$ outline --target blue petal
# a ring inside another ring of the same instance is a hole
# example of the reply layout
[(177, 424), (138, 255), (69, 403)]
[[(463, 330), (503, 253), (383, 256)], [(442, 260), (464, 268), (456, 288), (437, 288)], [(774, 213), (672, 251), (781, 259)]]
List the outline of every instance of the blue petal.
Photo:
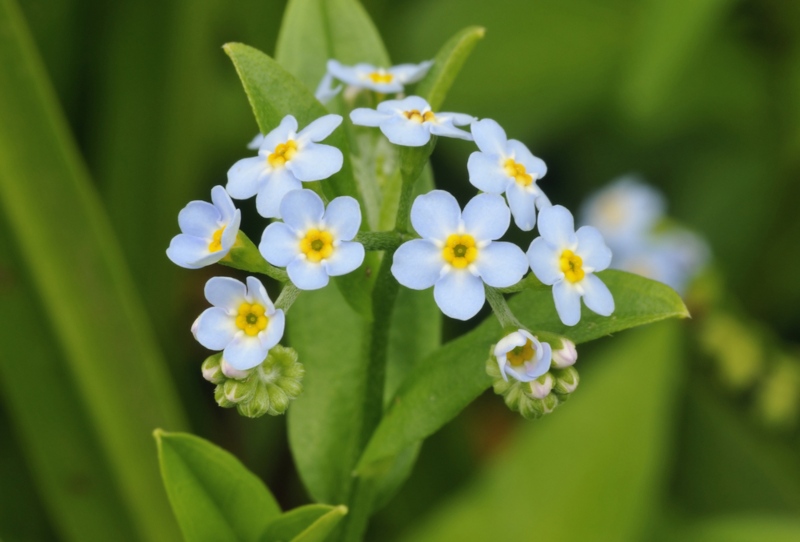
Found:
[(481, 152), (474, 152), (470, 154), (467, 165), (469, 174), (469, 180), (472, 185), (484, 192), (496, 194), (501, 194), (505, 192), (511, 181), (510, 178), (503, 168), (497, 155), (492, 155)]
[(443, 259), (441, 249), (432, 242), (424, 239), (415, 239), (401, 245), (394, 254), (391, 271), (399, 283), (409, 288), (417, 290), (427, 289), (434, 285), (439, 278), (445, 263)]
[(259, 245), (259, 250), (263, 256), (270, 264), (281, 267), (285, 267), (300, 254), (298, 235), (287, 224), (276, 222), (271, 224), (264, 230), (261, 241)]
[(500, 288), (508, 287), (520, 281), (528, 269), (528, 261), (523, 252), (518, 246), (507, 242), (494, 242), (479, 250), (478, 257), (474, 263), (483, 281), (490, 286)]
[(338, 79), (348, 84), (355, 85), (359, 85), (361, 82), (354, 68), (349, 66), (348, 67), (333, 59), (327, 61), (327, 71)]
[(169, 247), (166, 252), (169, 259), (175, 264), (188, 269), (197, 269), (209, 265), (218, 261), (224, 256), (225, 252), (221, 251), (214, 253), (210, 253), (208, 248), (209, 242), (205, 239), (200, 238), (183, 234), (179, 234), (172, 239)]
[(340, 276), (351, 272), (358, 268), (363, 262), (365, 255), (365, 250), (361, 243), (344, 241), (336, 247), (329, 258), (321, 262), (328, 276)]
[(603, 316), (609, 316), (614, 312), (615, 306), (613, 297), (608, 288), (595, 274), (590, 274), (585, 276), (581, 283), (585, 293), (583, 297), (585, 305), (594, 312)]
[(250, 369), (259, 365), (266, 359), (269, 348), (264, 348), (258, 336), (249, 336), (243, 332), (238, 334), (224, 350), (223, 356), (228, 363), (236, 369), (241, 370), (245, 370)]
[(514, 218), (514, 222), (521, 231), (530, 231), (534, 228), (536, 221), (536, 207), (535, 202), (540, 192), (536, 190), (528, 190), (515, 181), (509, 184), (506, 194), (511, 212)]
[(202, 201), (191, 201), (179, 212), (178, 219), (179, 225), (182, 232), (195, 237), (206, 238), (211, 238), (213, 234), (220, 226), (221, 215), (218, 209), (210, 203)]
[[(471, 115), (461, 113), (447, 112), (440, 112), (435, 114), (442, 124), (451, 124), (457, 126), (470, 125), (478, 119)], [(469, 133), (469, 138), (465, 137), (462, 139), (472, 140), (473, 138), (471, 133)]]
[(297, 132), (298, 124), (294, 116), (290, 115), (286, 115), (282, 120), (278, 127), (269, 132), (264, 138), (260, 147), (259, 154), (263, 156), (270, 154), (274, 151), (278, 144), (282, 143), (286, 143), (289, 139), (293, 139)]
[(231, 167), (227, 173), (227, 177), (228, 181), (226, 187), (227, 192), (234, 198), (239, 199), (246, 199), (255, 195), (266, 180), (268, 171), (266, 158), (259, 156), (239, 160)]
[(321, 263), (313, 263), (303, 258), (299, 258), (292, 261), (287, 267), (287, 272), (291, 280), (299, 289), (306, 290), (313, 290), (321, 288), (327, 285), (329, 281), (329, 277)]
[(340, 115), (334, 114), (329, 114), (315, 120), (298, 133), (297, 137), (299, 141), (307, 141), (318, 142), (323, 140), (329, 136), (341, 123), (343, 119)]
[(241, 303), (245, 301), (247, 292), (245, 284), (235, 279), (227, 277), (213, 277), (207, 281), (204, 289), (205, 297), (213, 306), (236, 312)]
[(452, 120), (442, 122), (426, 123), (431, 134), (440, 136), (456, 138), (469, 141), (472, 141), (473, 138), (470, 132), (457, 128), (452, 124)]
[(539, 216), (539, 230), (542, 236), (547, 242), (556, 247), (563, 249), (569, 249), (574, 250), (577, 243), (577, 237), (574, 230), (574, 221), (572, 215), (564, 206), (557, 205), (541, 209)]
[(413, 203), (410, 216), (413, 227), (423, 238), (445, 242), (448, 236), (458, 231), (461, 218), (461, 212), (458, 202), (450, 193), (440, 190), (434, 190), (426, 194), (418, 196)]
[(485, 294), (482, 280), (465, 270), (451, 270), (437, 281), (434, 286), (434, 298), (437, 304), (444, 314), (452, 318), (463, 320), (468, 320), (477, 314), (484, 304), (485, 300)]
[(221, 239), (222, 250), (218, 253), (223, 254), (227, 254), (234, 244), (238, 235), (241, 219), (241, 214), (239, 209), (236, 209), (230, 222), (226, 226)]
[(596, 228), (589, 226), (582, 226), (576, 233), (578, 241), (578, 246), (576, 252), (582, 259), (583, 265), (589, 267), (594, 271), (600, 271), (605, 269), (610, 265), (612, 258), (611, 250), (604, 243), (603, 237)]
[(432, 110), (429, 104), (424, 98), (417, 96), (409, 96), (401, 100), (398, 100), (395, 106), (403, 111), (407, 111), (416, 110), (420, 112), (428, 111)]
[(394, 116), (380, 123), (380, 129), (392, 144), (415, 147), (423, 146), (429, 142), (431, 135), (429, 129), (425, 124), (410, 120), (404, 117)]
[(352, 123), (359, 126), (378, 127), (381, 123), (395, 115), (392, 113), (388, 113), (366, 108), (358, 108), (351, 111), (350, 116)]
[(239, 331), (235, 324), (235, 318), (227, 314), (224, 309), (216, 307), (212, 307), (205, 310), (200, 316), (197, 321), (195, 331), (195, 337), (201, 345), (212, 350), (223, 350), (234, 338), (237, 332)]
[(308, 182), (313, 181), (317, 181), (328, 178), (340, 170), (343, 164), (343, 157), (342, 152), (337, 148), (332, 146), (321, 144), (309, 143), (298, 151), (292, 159), (287, 162), (285, 167), (294, 174), (298, 180)]
[(509, 140), (506, 147), (511, 151), (514, 156), (515, 161), (523, 165), (528, 173), (534, 175), (536, 180), (542, 178), (547, 172), (547, 167), (544, 161), (539, 158), (534, 156), (524, 144), (517, 140)]
[(537, 278), (545, 285), (551, 285), (563, 279), (564, 275), (560, 268), (560, 264), (559, 260), (562, 251), (547, 243), (543, 237), (537, 237), (531, 244), (527, 252), (527, 258), (532, 270)]
[(268, 350), (278, 344), (283, 336), (285, 325), (285, 315), (283, 310), (279, 309), (269, 316), (269, 320), (267, 328), (258, 334), (262, 347)]
[(402, 84), (409, 84), (417, 82), (423, 78), (434, 63), (433, 61), (425, 61), (419, 64), (403, 64), (391, 67), (387, 71), (391, 74)]
[(267, 218), (280, 218), (280, 205), (285, 195), (293, 190), (297, 190), (302, 189), (302, 184), (285, 168), (279, 168), (274, 170), (269, 177), (268, 181), (259, 191), (256, 198), (256, 209), (261, 216)]
[(231, 198), (222, 186), (218, 185), (213, 187), (211, 193), (211, 200), (213, 204), (218, 210), (222, 221), (227, 224), (231, 221), (236, 211), (236, 208)]
[(562, 322), (568, 326), (572, 326), (578, 323), (581, 315), (580, 304), (580, 294), (576, 288), (565, 279), (553, 285), (553, 296), (557, 312)]
[(323, 220), (327, 229), (329, 229), (336, 239), (343, 241), (351, 241), (356, 235), (360, 227), (362, 218), (361, 211), (358, 203), (354, 198), (347, 196), (342, 196), (334, 199), (329, 203), (324, 215)]
[(274, 305), (269, 297), (265, 288), (259, 279), (249, 275), (246, 279), (246, 283), (247, 287), (249, 300), (253, 303), (257, 303), (265, 307), (267, 316), (274, 312)]
[(504, 235), (510, 224), (510, 211), (502, 196), (494, 194), (479, 194), (471, 199), (465, 207), (462, 216), (465, 232), (471, 234), (477, 242), (498, 239)]
[(318, 228), (323, 218), (325, 210), (323, 201), (316, 193), (308, 189), (290, 191), (286, 194), (281, 202), (280, 209), (284, 222), (292, 229), (298, 232), (303, 232), (308, 229), (313, 228)]
[(505, 144), (507, 140), (506, 133), (497, 122), (491, 119), (484, 119), (472, 123), (471, 129), (475, 142), (480, 150), (485, 153), (503, 156), (506, 154)]

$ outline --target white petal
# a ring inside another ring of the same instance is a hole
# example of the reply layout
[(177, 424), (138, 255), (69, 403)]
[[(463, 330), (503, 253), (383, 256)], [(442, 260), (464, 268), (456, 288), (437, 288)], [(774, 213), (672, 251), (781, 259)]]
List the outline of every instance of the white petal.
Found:
[(276, 222), (269, 225), (263, 232), (262, 239), (259, 245), (259, 250), (265, 259), (271, 264), (280, 267), (285, 267), (300, 254), (299, 241), (297, 234), (290, 227), (283, 223)]
[(500, 155), (506, 154), (505, 146), (507, 139), (506, 133), (498, 123), (491, 119), (482, 119), (471, 124), (471, 131), (474, 137), (475, 142), (480, 150), (485, 153)]
[(461, 217), (461, 211), (457, 200), (448, 192), (440, 190), (434, 190), (426, 194), (418, 196), (412, 205), (410, 217), (414, 228), (424, 239), (438, 240), (444, 242), (450, 234), (455, 233), (458, 229)]
[(594, 312), (603, 316), (609, 316), (614, 312), (615, 306), (613, 297), (608, 288), (598, 277), (593, 274), (587, 274), (581, 282), (584, 292), (583, 300), (587, 307)]
[(327, 285), (329, 281), (329, 277), (321, 263), (314, 263), (302, 258), (298, 258), (291, 262), (287, 267), (287, 272), (292, 282), (301, 290), (313, 290), (321, 288)]
[(350, 114), (350, 118), (354, 125), (376, 127), (382, 122), (392, 117), (394, 113), (388, 113), (366, 108), (356, 108)]
[(224, 350), (223, 355), (227, 362), (236, 369), (243, 370), (250, 369), (257, 366), (263, 362), (267, 356), (269, 348), (264, 348), (258, 336), (250, 336), (243, 332), (238, 334)]
[(380, 129), (389, 140), (392, 143), (403, 146), (420, 147), (428, 143), (431, 136), (429, 129), (425, 124), (410, 120), (404, 117), (394, 116), (380, 123)]
[(315, 120), (297, 134), (298, 140), (304, 141), (308, 140), (314, 142), (318, 142), (323, 140), (329, 136), (341, 123), (343, 119), (340, 115), (334, 114), (328, 114)]
[(212, 350), (222, 350), (231, 342), (238, 331), (239, 331), (235, 324), (235, 318), (228, 315), (224, 309), (216, 307), (212, 307), (205, 310), (196, 321), (194, 332), (196, 338), (201, 345)]
[(205, 297), (213, 306), (225, 309), (231, 311), (237, 311), (242, 302), (244, 302), (247, 294), (245, 284), (235, 279), (227, 277), (213, 277), (207, 281), (204, 289)]
[(574, 231), (574, 221), (572, 215), (564, 206), (557, 205), (541, 209), (539, 216), (539, 230), (542, 237), (550, 244), (560, 248), (574, 249), (577, 242), (577, 238)]
[(500, 288), (508, 287), (520, 281), (528, 269), (528, 261), (520, 248), (512, 243), (504, 242), (494, 242), (479, 250), (478, 258), (474, 262), (483, 281), (490, 286)]
[(506, 147), (511, 151), (514, 156), (515, 161), (525, 166), (527, 173), (534, 175), (536, 180), (542, 178), (547, 172), (547, 167), (543, 160), (534, 156), (524, 144), (517, 140), (509, 140)]
[(553, 296), (557, 312), (562, 322), (568, 326), (573, 326), (579, 322), (581, 314), (580, 305), (580, 292), (565, 279), (553, 285)]
[(433, 242), (422, 239), (415, 239), (401, 245), (394, 254), (391, 271), (399, 283), (409, 288), (417, 290), (427, 289), (434, 285), (439, 278), (444, 264), (442, 249), (436, 246)]
[(333, 252), (329, 258), (321, 262), (328, 276), (340, 276), (351, 272), (358, 268), (363, 262), (365, 255), (365, 251), (362, 243), (345, 241), (334, 248)]
[(264, 183), (268, 168), (266, 160), (260, 156), (242, 159), (238, 161), (231, 167), (227, 173), (227, 177), (228, 181), (226, 187), (227, 192), (234, 198), (239, 199), (246, 199), (255, 195)]
[(425, 123), (429, 128), (430, 133), (440, 136), (457, 138), (469, 141), (472, 141), (472, 135), (466, 131), (455, 127), (452, 123), (452, 121), (445, 121), (447, 122), (430, 123), (432, 122)]
[(236, 208), (231, 198), (222, 186), (218, 185), (213, 187), (211, 193), (211, 200), (213, 204), (218, 210), (222, 221), (226, 224), (230, 222), (236, 212)]
[(281, 202), (280, 209), (284, 222), (292, 229), (299, 232), (312, 228), (318, 228), (325, 212), (325, 208), (322, 200), (314, 191), (307, 189), (292, 191), (286, 194)]
[(496, 194), (503, 194), (512, 181), (500, 163), (498, 156), (476, 151), (470, 154), (467, 165), (469, 174), (469, 180), (472, 185), (484, 192)]
[(531, 363), (526, 365), (526, 373), (533, 379), (543, 375), (550, 369), (552, 358), (552, 346), (548, 343), (540, 343), (537, 339), (537, 353), (538, 359)]
[(511, 212), (517, 227), (523, 231), (530, 231), (534, 228), (536, 221), (536, 207), (535, 203), (538, 196), (538, 191), (528, 191), (516, 182), (511, 182), (506, 193)]
[(278, 344), (283, 336), (285, 325), (285, 315), (283, 310), (279, 309), (269, 316), (269, 320), (267, 328), (260, 332), (258, 336), (261, 342), (261, 346), (268, 350)]
[(178, 219), (179, 225), (182, 232), (195, 237), (206, 238), (210, 238), (213, 234), (220, 226), (221, 216), (219, 210), (213, 205), (207, 202), (201, 201), (191, 201), (179, 212)]
[(214, 253), (209, 252), (208, 244), (208, 240), (201, 238), (183, 234), (179, 234), (172, 239), (169, 247), (166, 252), (169, 259), (175, 264), (188, 269), (197, 269), (209, 265), (218, 261), (224, 256), (225, 252), (221, 251)]
[(403, 64), (391, 67), (387, 71), (391, 74), (402, 84), (409, 84), (414, 83), (422, 79), (434, 63), (431, 59), (431, 61), (425, 61), (419, 64)]
[(298, 126), (297, 120), (291, 115), (287, 115), (282, 120), (278, 127), (269, 132), (265, 137), (261, 144), (259, 152), (262, 156), (270, 154), (274, 151), (278, 144), (284, 143), (295, 136)]
[(581, 257), (584, 266), (588, 266), (595, 271), (600, 271), (605, 269), (610, 265), (612, 258), (612, 252), (605, 244), (602, 234), (595, 228), (590, 226), (582, 226), (576, 233), (578, 240), (578, 247), (575, 253)]
[(284, 196), (292, 190), (298, 190), (302, 188), (301, 182), (294, 177), (291, 172), (282, 167), (274, 170), (270, 176), (268, 181), (257, 194), (256, 203), (257, 212), (263, 217), (268, 218), (280, 218), (280, 205)]
[(485, 303), (485, 294), (482, 280), (465, 270), (451, 270), (437, 281), (434, 286), (434, 298), (437, 304), (444, 314), (454, 319), (467, 320), (475, 316)]
[(327, 178), (336, 173), (342, 168), (343, 162), (343, 153), (337, 148), (332, 146), (321, 144), (310, 143), (296, 153), (292, 159), (287, 162), (285, 167), (294, 174), (297, 179), (301, 181), (318, 181)]
[(541, 237), (537, 237), (531, 244), (527, 252), (528, 261), (536, 277), (545, 285), (551, 285), (562, 279), (564, 275), (560, 268), (560, 261), (561, 249), (556, 248), (549, 244)]
[(484, 193), (474, 197), (467, 203), (462, 214), (465, 231), (473, 236), (476, 241), (495, 240), (505, 234), (510, 224), (510, 211), (502, 196)]
[(329, 203), (325, 212), (323, 220), (327, 229), (331, 231), (335, 238), (342, 241), (351, 241), (356, 235), (360, 227), (362, 218), (361, 211), (358, 203), (354, 198), (347, 196), (342, 196), (334, 199)]

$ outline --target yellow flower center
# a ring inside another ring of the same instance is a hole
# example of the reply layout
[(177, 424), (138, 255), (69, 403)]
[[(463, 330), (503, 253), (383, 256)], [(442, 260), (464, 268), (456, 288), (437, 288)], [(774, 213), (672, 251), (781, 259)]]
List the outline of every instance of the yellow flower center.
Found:
[(265, 314), (265, 308), (261, 305), (257, 303), (251, 304), (243, 301), (238, 310), (238, 314), (235, 321), (237, 327), (245, 332), (249, 336), (256, 336), (261, 331), (265, 330), (268, 324), (269, 319)]
[(369, 78), (375, 83), (391, 83), (393, 79), (393, 74), (389, 73), (382, 71), (373, 72), (369, 74)]
[(313, 229), (309, 229), (306, 233), (305, 237), (300, 241), (300, 249), (309, 261), (317, 263), (324, 259), (329, 258), (334, 250), (333, 243), (333, 236), (328, 231)]
[(565, 275), (566, 279), (573, 283), (575, 283), (583, 279), (585, 275), (585, 273), (582, 267), (582, 258), (568, 249), (563, 251), (560, 260), (560, 269)]
[(410, 120), (420, 123), (431, 121), (435, 120), (435, 116), (433, 112), (429, 111), (422, 113), (417, 110), (412, 110), (408, 111), (404, 111), (404, 115)]
[(525, 362), (529, 362), (534, 358), (535, 350), (533, 343), (529, 338), (524, 345), (516, 347), (506, 354), (507, 359), (511, 365), (517, 367), (522, 366)]
[(225, 229), (225, 225), (214, 232), (212, 237), (212, 241), (209, 243), (208, 248), (210, 252), (216, 252), (222, 250), (222, 237)]
[(504, 169), (507, 174), (515, 179), (516, 182), (522, 186), (529, 186), (533, 181), (532, 175), (528, 174), (524, 165), (517, 162), (509, 157), (504, 164)]
[(478, 252), (474, 238), (468, 234), (451, 234), (448, 238), (442, 252), (443, 259), (454, 267), (460, 269), (465, 268), (477, 258)]
[(288, 140), (287, 142), (278, 144), (273, 153), (268, 156), (267, 160), (270, 166), (275, 167), (279, 167), (285, 165), (286, 162), (292, 159), (297, 152), (297, 143), (293, 140)]

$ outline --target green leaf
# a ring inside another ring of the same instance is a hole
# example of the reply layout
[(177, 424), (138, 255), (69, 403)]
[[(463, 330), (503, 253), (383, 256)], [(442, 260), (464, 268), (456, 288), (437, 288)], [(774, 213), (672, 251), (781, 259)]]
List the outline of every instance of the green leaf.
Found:
[(443, 505), (403, 539), (416, 542), (448, 540), (542, 540), (564, 542), (593, 540), (638, 541), (649, 519), (659, 506), (660, 490), (670, 459), (669, 446), (681, 373), (682, 343), (677, 323), (670, 322), (633, 332), (606, 344), (602, 351), (598, 350), (577, 391), (568, 402), (551, 415), (534, 423), (521, 423), (513, 441), (468, 488)]
[(280, 515), (280, 509), (274, 498), (261, 480), (245, 468), (238, 459), (226, 451), (198, 437), (189, 434), (164, 432), (157, 429), (154, 434), (158, 445), (162, 476), (172, 507), (186, 542), (231, 540), (248, 541), (258, 541), (268, 524)]
[(72, 141), (37, 54), (14, 3), (9, 0), (0, 0), (0, 119), (0, 205), (13, 234), (28, 273), (45, 309), (35, 317), (54, 331), (67, 380), (74, 383), (89, 422), (111, 473), (111, 481), (128, 507), (137, 535), (146, 540), (174, 540), (177, 533), (158, 479), (157, 466), (147, 434), (157, 425), (183, 426), (183, 416), (162, 359), (109, 222)]
[(477, 43), (485, 34), (485, 28), (475, 26), (463, 29), (445, 43), (435, 57), (435, 63), (424, 79), (419, 82), (415, 90), (416, 94), (426, 99), (431, 106), (433, 111), (438, 111), (444, 102), (446, 96), (461, 69)]
[[(490, 346), (500, 338), (500, 326), (491, 316), (474, 330), (447, 344), (424, 360), (399, 390), (359, 462), (359, 470), (373, 462), (395, 454), (407, 446), (430, 435), (450, 420), (491, 385), (491, 380), (485, 372), (484, 365), (490, 351)], [(616, 309), (612, 317), (601, 317), (584, 308), (581, 323), (571, 328), (562, 325), (556, 313), (551, 292), (547, 290), (528, 290), (512, 298), (509, 304), (520, 321), (534, 331), (547, 331), (561, 334), (578, 344), (629, 328), (673, 317), (687, 317), (688, 313), (678, 294), (661, 283), (625, 272), (609, 270), (598, 274), (610, 289), (615, 299)]]
[(261, 538), (261, 542), (323, 542), (347, 512), (347, 507), (343, 506), (315, 505), (308, 505), (299, 507), (287, 512), (270, 522)]
[(694, 521), (682, 526), (668, 530), (669, 534), (658, 538), (659, 542), (673, 541), (678, 542), (795, 542), (800, 539), (800, 522), (795, 516), (743, 515), (710, 518)]
[(374, 25), (362, 5), (354, 0), (292, 0), (287, 4), (276, 47), (276, 60), (310, 89), (315, 89), (326, 71), (326, 64), (329, 59), (336, 59), (346, 65), (364, 62), (383, 67), (390, 67), (390, 61), (384, 45)]

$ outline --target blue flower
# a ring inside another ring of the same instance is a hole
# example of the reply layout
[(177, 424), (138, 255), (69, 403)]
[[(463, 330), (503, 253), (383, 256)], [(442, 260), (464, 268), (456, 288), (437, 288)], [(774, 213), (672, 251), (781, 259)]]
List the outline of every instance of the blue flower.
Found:
[(326, 209), (320, 197), (308, 189), (289, 192), (281, 202), (281, 212), (284, 222), (271, 223), (264, 231), (259, 249), (266, 260), (273, 265), (286, 268), (290, 279), (299, 289), (308, 290), (322, 288), (328, 284), (329, 276), (337, 276), (352, 272), (360, 266), (364, 259), (365, 253), (363, 244), (352, 241), (361, 225), (361, 213), (357, 200), (344, 196), (333, 199)]
[(612, 253), (605, 244), (599, 230), (590, 226), (581, 227), (576, 233), (572, 215), (566, 208), (557, 205), (542, 209), (539, 218), (539, 230), (542, 236), (533, 240), (527, 253), (531, 268), (538, 279), (546, 285), (552, 285), (555, 304), (559, 317), (564, 324), (570, 326), (577, 324), (581, 315), (580, 303), (581, 297), (589, 309), (603, 316), (609, 316), (614, 310), (614, 300), (607, 286), (593, 273), (606, 269), (611, 263)]
[(239, 229), (241, 217), (240, 211), (236, 209), (230, 197), (221, 186), (215, 186), (211, 192), (212, 203), (201, 201), (192, 201), (179, 212), (178, 221), (182, 233), (173, 238), (166, 252), (169, 259), (179, 266), (191, 269), (197, 269), (214, 263), (226, 256), (235, 242)]
[(403, 92), (405, 85), (417, 82), (425, 76), (432, 65), (434, 61), (426, 61), (419, 64), (402, 64), (385, 69), (364, 63), (360, 63), (353, 66), (346, 66), (332, 59), (327, 62), (327, 73), (352, 87), (369, 89), (383, 94)]
[(521, 382), (530, 382), (547, 373), (550, 367), (552, 354), (551, 347), (548, 343), (542, 343), (533, 335), (522, 328), (502, 338), (495, 347), (493, 353), (497, 361), (502, 377), (507, 381), (509, 375)]

